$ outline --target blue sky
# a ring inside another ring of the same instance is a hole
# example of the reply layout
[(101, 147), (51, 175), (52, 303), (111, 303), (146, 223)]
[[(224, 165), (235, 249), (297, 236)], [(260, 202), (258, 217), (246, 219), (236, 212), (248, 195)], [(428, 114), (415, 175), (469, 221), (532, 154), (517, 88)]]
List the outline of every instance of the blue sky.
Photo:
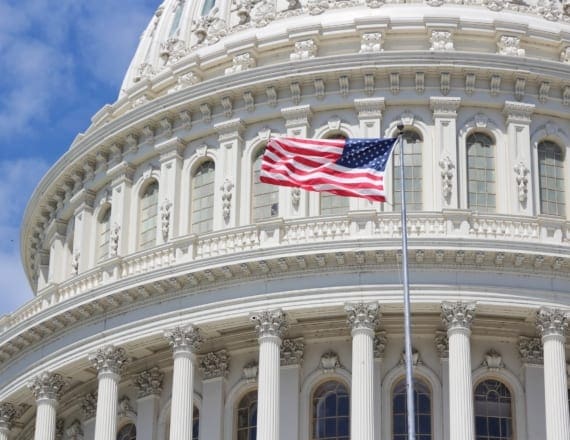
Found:
[(123, 76), (134, 53), (140, 36), (161, 0), (0, 0), (0, 315), (12, 312), (33, 297), (21, 267), (19, 252), (19, 231), (22, 215), (31, 192), (43, 174), (69, 146), (76, 135), (88, 127), (92, 115), (105, 104), (115, 102)]

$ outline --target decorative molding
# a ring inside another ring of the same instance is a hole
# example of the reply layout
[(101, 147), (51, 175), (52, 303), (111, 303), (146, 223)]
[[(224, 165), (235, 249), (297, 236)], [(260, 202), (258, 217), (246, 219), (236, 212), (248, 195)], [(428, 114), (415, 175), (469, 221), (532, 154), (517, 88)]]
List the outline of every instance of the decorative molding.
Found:
[(28, 383), (28, 387), (34, 396), (36, 400), (44, 399), (59, 400), (67, 386), (66, 382), (60, 374), (48, 372), (44, 372), (34, 378)]
[(528, 194), (528, 177), (527, 177), (530, 172), (529, 168), (521, 161), (513, 168), (516, 175), (515, 178), (518, 190), (518, 199), (521, 204), (525, 204), (527, 202)]
[(285, 126), (288, 128), (292, 128), (304, 125), (309, 125), (312, 114), (310, 105), (302, 105), (304, 106), (299, 106), (283, 108), (281, 109), (281, 113), (282, 117), (286, 120)]
[(310, 59), (316, 57), (318, 49), (316, 42), (312, 39), (306, 39), (308, 40), (297, 41), (294, 45), (294, 51), (290, 55), (290, 61), (297, 61)]
[(492, 349), (485, 354), (484, 359), (481, 365), (488, 368), (491, 372), (492, 371), (496, 372), (505, 367), (502, 357), (496, 350)]
[(338, 354), (333, 351), (328, 351), (321, 356), (319, 364), (319, 369), (324, 373), (333, 373), (337, 368), (341, 368), (342, 366), (339, 360)]
[(96, 368), (99, 374), (108, 372), (120, 375), (123, 371), (130, 359), (128, 357), (124, 348), (109, 345), (97, 350), (97, 352), (90, 354), (89, 358), (94, 368)]
[(375, 334), (373, 342), (374, 358), (380, 359), (384, 358), (385, 350), (388, 343), (387, 334), (385, 331), (380, 331)]
[(532, 115), (536, 107), (534, 104), (529, 104), (517, 102), (510, 101), (506, 101), (503, 108), (503, 113), (505, 116), (507, 124), (511, 123), (530, 124)]
[[(412, 347), (412, 364), (414, 367), (419, 365), (423, 365), (423, 360), (422, 362), (421, 356), (419, 352), (416, 348)], [(399, 361), (399, 365), (405, 365), (406, 363), (406, 355), (405, 350), (401, 353)]]
[(522, 77), (518, 77), (515, 81), (514, 94), (517, 101), (522, 101), (523, 97), (524, 98), (526, 86), (526, 78)]
[(206, 380), (216, 378), (226, 378), (229, 372), (229, 364), (230, 358), (227, 350), (223, 349), (215, 352), (210, 352), (200, 357), (199, 364), (199, 368), (202, 374), (203, 379)]
[(161, 225), (161, 229), (163, 240), (167, 242), (169, 235), (170, 223), (172, 204), (168, 199), (164, 199), (164, 200), (160, 208)]
[(379, 323), (380, 313), (380, 307), (377, 303), (374, 302), (370, 303), (347, 303), (344, 308), (347, 314), (347, 323), (352, 330), (364, 329), (375, 330)]
[(555, 335), (558, 336), (565, 336), (568, 325), (568, 312), (565, 312), (559, 309), (554, 309), (543, 307), (536, 312), (536, 327), (539, 333), (543, 337)]
[(137, 398), (142, 398), (153, 395), (154, 396), (159, 396), (162, 391), (162, 385), (164, 378), (164, 373), (156, 366), (148, 370), (143, 371), (136, 376), (134, 380), (135, 387), (138, 389)]
[(570, 46), (567, 46), (561, 51), (560, 56), (560, 61), (567, 64), (570, 64)]
[(120, 418), (124, 418), (129, 419), (135, 421), (137, 414), (132, 405), (129, 396), (124, 396), (119, 399), (117, 416)]
[(257, 312), (250, 315), (250, 320), (254, 325), (258, 338), (261, 338), (270, 336), (282, 338), (282, 337), (288, 328), (288, 324), (286, 315), (280, 308), (275, 310), (269, 310)]
[(258, 362), (255, 360), (251, 360), (253, 361), (248, 362), (243, 368), (242, 376), (245, 381), (249, 383), (257, 381), (258, 373)]
[(541, 338), (531, 337), (526, 337), (522, 336), (519, 340), (519, 351), (520, 357), (523, 363), (527, 364), (542, 365), (544, 361), (543, 348)]
[(190, 325), (181, 327), (179, 326), (173, 329), (164, 331), (164, 337), (167, 338), (172, 349), (175, 353), (179, 351), (189, 351), (194, 353), (198, 351), (203, 341), (199, 328)]
[(5, 428), (3, 429), (11, 430), (17, 420), (21, 417), (24, 412), (30, 406), (23, 404), (17, 405), (7, 402), (3, 403), (0, 403), (0, 429)]
[(441, 170), (442, 192), (443, 199), (448, 199), (452, 193), (452, 189), (454, 173), (453, 171), (455, 166), (449, 156), (446, 156), (439, 161), (439, 165)]
[(82, 398), (80, 405), (80, 409), (83, 416), (84, 420), (88, 420), (93, 418), (96, 416), (97, 404), (97, 393), (88, 393)]
[(303, 361), (304, 347), (305, 349), (304, 339), (301, 337), (293, 339), (283, 339), (280, 351), (280, 361), (282, 366), (297, 365), (301, 365)]
[(383, 51), (382, 45), (383, 41), (383, 37), (382, 33), (378, 32), (373, 32), (369, 33), (364, 33), (361, 38), (361, 47), (359, 53), (378, 53)]
[(525, 56), (525, 50), (520, 47), (521, 42), (520, 38), (515, 36), (509, 35), (501, 35), (497, 43), (498, 53), (502, 55), (511, 56), (515, 56), (520, 57)]
[(439, 31), (435, 30), (431, 32), (430, 41), (431, 45), (430, 50), (439, 52), (446, 51), (454, 51), (453, 35), (451, 31)]
[(447, 333), (440, 331), (436, 331), (436, 334), (434, 340), (435, 345), (440, 358), (441, 359), (449, 359), (449, 341)]
[(457, 111), (461, 104), (461, 98), (457, 97), (430, 97), (430, 107), (433, 113), (434, 118), (457, 118)]
[(367, 118), (381, 118), (385, 109), (385, 98), (366, 98), (362, 99), (354, 99), (354, 105), (358, 113), (358, 119)]
[(441, 317), (443, 322), (449, 330), (457, 328), (463, 328), (470, 329), (475, 313), (476, 306), (475, 303), (453, 302), (442, 302), (441, 307), (442, 312)]
[(222, 207), (223, 217), (226, 222), (230, 221), (231, 209), (232, 193), (234, 185), (229, 178), (225, 178), (223, 184), (220, 188), (222, 195), (221, 194), (222, 200)]

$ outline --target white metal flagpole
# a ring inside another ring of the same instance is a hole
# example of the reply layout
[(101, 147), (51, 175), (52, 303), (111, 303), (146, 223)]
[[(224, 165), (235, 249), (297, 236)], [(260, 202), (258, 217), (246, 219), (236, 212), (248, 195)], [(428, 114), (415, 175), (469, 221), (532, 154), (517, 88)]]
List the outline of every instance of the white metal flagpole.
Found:
[(415, 420), (414, 397), (413, 383), (412, 362), (411, 329), (410, 314), (410, 301), (408, 275), (407, 246), (407, 227), (406, 204), (404, 170), (404, 146), (403, 131), (404, 125), (400, 122), (397, 127), (398, 129), (398, 139), (400, 151), (400, 169), (401, 203), (402, 252), (402, 266), (404, 298), (404, 316), (405, 338), (406, 387), (407, 395), (408, 440), (415, 440)]

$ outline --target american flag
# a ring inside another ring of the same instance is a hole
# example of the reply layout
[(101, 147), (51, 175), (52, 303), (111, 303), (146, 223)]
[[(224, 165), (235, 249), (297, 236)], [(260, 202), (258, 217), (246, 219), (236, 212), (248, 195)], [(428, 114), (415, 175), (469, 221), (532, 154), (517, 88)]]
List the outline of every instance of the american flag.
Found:
[(281, 138), (272, 138), (267, 145), (261, 164), (260, 181), (269, 184), (296, 187), (312, 191), (324, 191), (344, 196), (359, 197), (374, 201), (385, 202), (384, 173), (397, 138), (345, 139), (308, 139), (283, 137)]

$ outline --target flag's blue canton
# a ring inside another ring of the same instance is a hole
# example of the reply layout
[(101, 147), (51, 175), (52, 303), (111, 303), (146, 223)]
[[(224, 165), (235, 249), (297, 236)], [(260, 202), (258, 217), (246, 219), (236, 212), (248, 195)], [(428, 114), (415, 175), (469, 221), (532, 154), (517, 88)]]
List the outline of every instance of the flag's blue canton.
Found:
[(397, 138), (385, 138), (387, 139), (372, 138), (368, 139), (364, 138), (361, 139), (356, 138), (352, 139), (347, 139), (341, 156), (335, 163), (350, 168), (370, 168), (382, 172), (385, 170), (388, 161), (393, 147)]

